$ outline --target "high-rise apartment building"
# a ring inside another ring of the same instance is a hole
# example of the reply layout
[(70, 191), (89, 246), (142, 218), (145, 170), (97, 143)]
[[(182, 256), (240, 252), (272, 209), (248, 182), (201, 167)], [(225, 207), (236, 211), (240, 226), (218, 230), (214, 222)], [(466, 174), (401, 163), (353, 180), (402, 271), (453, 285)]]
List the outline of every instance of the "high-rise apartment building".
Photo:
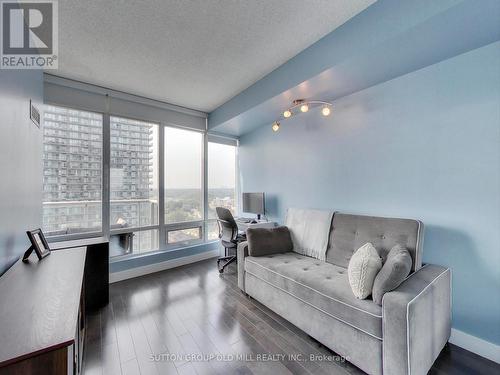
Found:
[(60, 234), (83, 231), (97, 231), (101, 229), (102, 199), (102, 115), (94, 113), (58, 107), (46, 106), (44, 114), (43, 134), (44, 132), (43, 175), (43, 225), (46, 232), (50, 234)]
[(155, 184), (157, 152), (157, 125), (141, 121), (116, 117), (110, 117), (110, 223), (112, 227), (118, 225), (126, 225), (130, 227), (148, 226), (158, 223), (158, 199), (157, 182)]
[[(50, 106), (46, 106), (44, 116), (44, 209), (43, 221), (45, 231), (51, 234), (58, 234), (97, 231), (101, 230), (102, 200), (103, 122), (101, 114)], [(110, 221), (111, 229), (118, 227), (134, 227), (156, 223), (158, 202), (150, 197), (157, 195), (153, 190), (153, 162), (155, 150), (153, 135), (155, 125), (128, 119), (110, 117)]]

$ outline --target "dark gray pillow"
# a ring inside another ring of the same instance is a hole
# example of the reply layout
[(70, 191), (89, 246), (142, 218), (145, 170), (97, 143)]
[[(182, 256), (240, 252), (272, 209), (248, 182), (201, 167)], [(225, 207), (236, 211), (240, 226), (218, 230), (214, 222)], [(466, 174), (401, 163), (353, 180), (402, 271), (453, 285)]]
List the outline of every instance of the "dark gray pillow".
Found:
[(372, 296), (373, 301), (379, 305), (382, 305), (382, 299), (384, 294), (397, 288), (405, 279), (409, 275), (412, 265), (412, 259), (410, 254), (404, 246), (397, 244), (392, 248), (388, 254), (385, 262), (376, 277), (373, 285)]
[(269, 228), (248, 228), (247, 231), (248, 252), (250, 256), (261, 256), (292, 251), (293, 245), (290, 233), (286, 226), (279, 226), (281, 227)]

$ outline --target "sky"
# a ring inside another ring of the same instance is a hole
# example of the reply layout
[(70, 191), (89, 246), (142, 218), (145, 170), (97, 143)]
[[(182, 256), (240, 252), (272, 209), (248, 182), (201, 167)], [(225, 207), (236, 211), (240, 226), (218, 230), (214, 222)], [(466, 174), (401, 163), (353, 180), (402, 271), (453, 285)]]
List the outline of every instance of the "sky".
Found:
[[(202, 180), (202, 134), (198, 132), (165, 127), (165, 149), (166, 159), (165, 166), (166, 188), (201, 188)], [(213, 143), (209, 143), (208, 152), (208, 178), (209, 188), (235, 188), (235, 171), (236, 163), (235, 159), (236, 153), (235, 147)]]

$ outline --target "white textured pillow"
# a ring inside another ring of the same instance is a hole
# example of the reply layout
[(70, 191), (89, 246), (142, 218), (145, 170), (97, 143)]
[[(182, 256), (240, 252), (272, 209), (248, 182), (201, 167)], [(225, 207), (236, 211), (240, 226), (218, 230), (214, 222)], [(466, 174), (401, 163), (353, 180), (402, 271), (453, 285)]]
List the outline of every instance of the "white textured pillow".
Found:
[(373, 284), (376, 277), (382, 266), (382, 262), (377, 251), (371, 243), (367, 243), (359, 248), (352, 256), (348, 265), (348, 277), (351, 288), (355, 296), (360, 299), (366, 299), (372, 292)]

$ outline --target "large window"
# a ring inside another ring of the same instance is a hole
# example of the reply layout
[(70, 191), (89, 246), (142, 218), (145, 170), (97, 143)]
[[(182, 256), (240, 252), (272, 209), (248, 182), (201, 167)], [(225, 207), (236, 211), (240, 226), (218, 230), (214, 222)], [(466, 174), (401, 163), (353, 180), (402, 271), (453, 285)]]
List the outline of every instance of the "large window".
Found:
[(165, 127), (164, 137), (165, 155), (164, 163), (165, 173), (165, 207), (166, 241), (167, 247), (178, 247), (201, 242), (203, 241), (202, 229), (204, 216), (203, 191), (203, 165), (202, 161), (203, 139), (203, 134), (199, 132), (169, 127)]
[(203, 220), (203, 195), (202, 180), (203, 176), (202, 169), (202, 133), (199, 132), (167, 127), (165, 127), (165, 220), (166, 224), (200, 220)]
[(91, 232), (97, 232), (102, 231), (102, 115), (94, 113), (51, 106), (45, 108), (44, 118), (43, 139), (43, 227), (47, 235), (60, 235)]
[(110, 117), (110, 231), (120, 233), (112, 236), (111, 243), (112, 253), (121, 254), (135, 253), (154, 249), (158, 249), (158, 231), (149, 231), (145, 233), (128, 231), (124, 232), (125, 228), (140, 228), (158, 225), (158, 133), (158, 125), (153, 123), (117, 117)]
[(208, 205), (207, 209), (208, 213), (208, 219), (213, 219), (206, 223), (207, 239), (212, 240), (217, 238), (218, 228), (214, 219), (216, 218), (216, 207), (223, 207), (227, 208), (235, 215), (237, 210), (236, 191), (236, 146), (217, 143), (212, 142), (208, 142)]
[(219, 206), (226, 207), (236, 214), (236, 146), (227, 144), (227, 140), (214, 139), (200, 131), (190, 130), (142, 120), (47, 105), (44, 112), (43, 227), (47, 236), (53, 240), (73, 239), (94, 236), (109, 235), (111, 256), (135, 255), (152, 251), (173, 249), (217, 239), (217, 231), (215, 208)]

